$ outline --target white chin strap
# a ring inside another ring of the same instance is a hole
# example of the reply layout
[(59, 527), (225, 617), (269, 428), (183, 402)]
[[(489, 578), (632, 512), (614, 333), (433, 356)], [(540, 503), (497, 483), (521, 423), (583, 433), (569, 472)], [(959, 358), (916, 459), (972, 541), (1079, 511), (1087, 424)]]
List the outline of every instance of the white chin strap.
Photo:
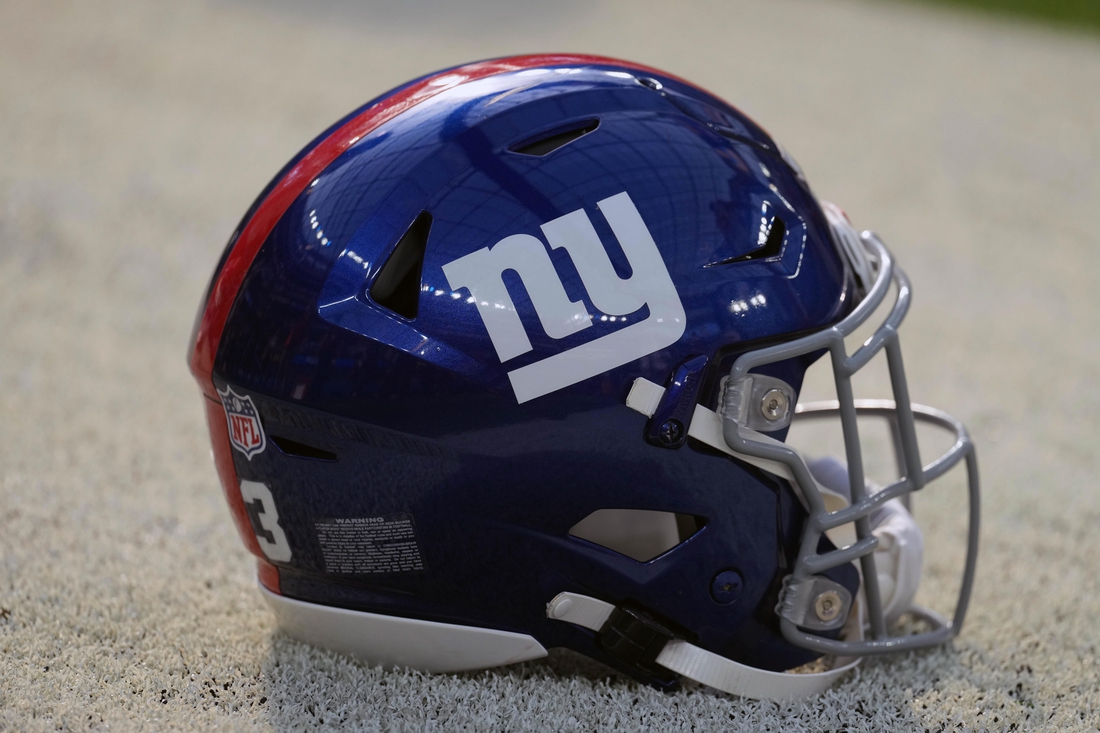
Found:
[[(821, 693), (860, 662), (858, 658), (837, 658), (833, 669), (824, 672), (803, 674), (762, 670), (739, 663), (679, 639), (673, 639), (667, 642), (656, 658), (656, 664), (680, 675), (722, 691), (752, 699), (787, 700), (803, 698)], [(547, 606), (547, 617), (571, 623), (599, 632), (607, 622), (615, 606), (602, 600), (570, 592), (559, 593)]]
[[(870, 514), (872, 531), (879, 541), (874, 554), (884, 618), (888, 626), (893, 625), (911, 606), (919, 587), (923, 561), (923, 540), (921, 532), (913, 517), (899, 499), (892, 499)], [(849, 481), (846, 467), (831, 456), (806, 463), (818, 485), (846, 498)], [(868, 493), (875, 493), (879, 487), (868, 484)]]
[(883, 505), (883, 515), (872, 531), (879, 541), (874, 555), (884, 616), (887, 625), (892, 626), (912, 605), (919, 586), (923, 556), (923, 539), (918, 526), (910, 513), (898, 499), (894, 499)]
[[(858, 658), (835, 658), (832, 670), (814, 673), (773, 672), (744, 665), (679, 639), (671, 639), (654, 660), (662, 667), (713, 688), (752, 699), (785, 700), (803, 698), (821, 693), (860, 662)], [(872, 515), (873, 533), (880, 539), (874, 555), (885, 619), (892, 625), (910, 607), (917, 591), (922, 567), (923, 543), (920, 531), (911, 515), (898, 500), (894, 498)], [(789, 481), (797, 493), (798, 485), (785, 464), (737, 453), (730, 448), (723, 437), (721, 415), (697, 404), (688, 431), (690, 437)], [(546, 616), (600, 632), (616, 607), (608, 602), (575, 593), (562, 592), (548, 604)], [(847, 470), (834, 459), (806, 462), (830, 512), (849, 506)], [(637, 379), (626, 400), (627, 406), (651, 418), (665, 390), (661, 386), (644, 379)], [(841, 636), (848, 640), (863, 639), (864, 621), (862, 595), (858, 593), (856, 603)], [(845, 547), (855, 541), (855, 534), (850, 526), (843, 526), (827, 533), (837, 547)], [(764, 441), (772, 439), (755, 432), (752, 438)]]

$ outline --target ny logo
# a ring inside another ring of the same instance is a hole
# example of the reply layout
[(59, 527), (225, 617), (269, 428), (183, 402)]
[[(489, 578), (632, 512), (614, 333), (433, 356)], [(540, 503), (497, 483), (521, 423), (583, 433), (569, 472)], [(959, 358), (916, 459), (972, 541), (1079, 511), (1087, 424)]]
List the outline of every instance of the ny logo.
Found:
[[(593, 307), (613, 320), (635, 314), (648, 305), (648, 317), (593, 340), (507, 373), (520, 404), (635, 360), (675, 343), (685, 331), (686, 319), (682, 304), (653, 238), (628, 194), (623, 192), (596, 203), (627, 257), (632, 273), (626, 280), (619, 277), (586, 212), (582, 208), (540, 226), (552, 249), (564, 249), (572, 260)], [(501, 275), (511, 269), (519, 275), (546, 334), (559, 340), (590, 327), (593, 319), (583, 300), (570, 301), (543, 241), (528, 234), (515, 234), (442, 266), (452, 290), (468, 288), (502, 364), (533, 349)]]

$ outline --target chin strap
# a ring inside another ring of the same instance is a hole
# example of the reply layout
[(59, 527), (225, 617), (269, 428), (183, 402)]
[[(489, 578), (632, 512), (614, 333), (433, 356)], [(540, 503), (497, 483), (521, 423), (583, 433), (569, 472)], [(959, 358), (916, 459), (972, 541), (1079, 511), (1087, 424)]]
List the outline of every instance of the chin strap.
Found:
[[(821, 693), (860, 662), (858, 658), (837, 658), (833, 669), (817, 673), (774, 672), (747, 666), (674, 637), (671, 633), (651, 621), (639, 634), (639, 617), (634, 615), (622, 623), (627, 613), (606, 601), (570, 592), (562, 592), (547, 605), (547, 617), (571, 623), (598, 632), (602, 643), (609, 635), (617, 645), (622, 646), (622, 634), (634, 632), (635, 641), (640, 637), (642, 641), (631, 644), (642, 656), (647, 653), (639, 647), (645, 646), (651, 659), (644, 659), (695, 681), (725, 692), (753, 699), (784, 700), (804, 698)], [(857, 629), (862, 625), (858, 613), (853, 613), (854, 625)]]
[[(870, 515), (871, 524), (878, 543), (875, 552), (876, 564), (885, 620), (891, 626), (911, 607), (919, 586), (923, 562), (923, 539), (918, 525), (899, 499), (891, 499)], [(790, 469), (783, 463), (739, 453), (731, 449), (724, 439), (722, 416), (697, 403), (688, 430), (688, 436), (762, 470), (787, 480), (805, 507), (806, 502)], [(835, 459), (826, 458), (815, 461), (804, 459), (828, 512), (842, 510), (850, 505), (847, 469)], [(626, 399), (626, 406), (649, 417), (653, 415), (665, 392), (664, 388), (643, 378), (637, 378)], [(827, 535), (837, 548), (847, 547), (856, 541), (854, 525), (847, 524), (825, 531)], [(777, 443), (774, 439), (758, 432), (741, 429), (758, 443)], [(875, 493), (879, 488), (868, 483), (868, 493)]]
[[(654, 664), (711, 687), (747, 698), (777, 700), (801, 698), (821, 693), (860, 662), (854, 657), (835, 658), (833, 669), (817, 673), (774, 672), (747, 666), (684, 641), (646, 616), (588, 596), (563, 591), (547, 607), (548, 618), (574, 623), (597, 632), (602, 647), (621, 659), (644, 665)], [(896, 499), (885, 503), (873, 520), (880, 547), (875, 551), (886, 614), (892, 622), (911, 604), (920, 577), (922, 545), (919, 529), (906, 509)], [(785, 464), (734, 452), (724, 440), (722, 416), (697, 404), (688, 428), (688, 436), (788, 481), (805, 504), (793, 475)], [(835, 462), (821, 461), (809, 468), (828, 512), (848, 507), (846, 468)], [(651, 418), (666, 391), (661, 386), (639, 377), (635, 381), (626, 400), (627, 406)], [(847, 639), (863, 638), (863, 599), (858, 596), (843, 631)], [(851, 525), (843, 525), (826, 533), (837, 547), (846, 547), (856, 540)], [(759, 442), (774, 441), (769, 437), (753, 431), (752, 437)]]

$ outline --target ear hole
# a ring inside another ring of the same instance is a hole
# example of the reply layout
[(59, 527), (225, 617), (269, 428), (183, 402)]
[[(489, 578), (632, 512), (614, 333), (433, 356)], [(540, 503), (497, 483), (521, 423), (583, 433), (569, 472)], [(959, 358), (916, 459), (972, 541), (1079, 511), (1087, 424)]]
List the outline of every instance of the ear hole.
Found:
[(370, 290), (370, 297), (375, 303), (409, 319), (415, 319), (417, 315), (421, 285), (421, 273), (426, 245), (432, 221), (431, 215), (425, 210), (417, 217), (398, 243), (393, 252), (381, 269)]
[(569, 535), (596, 544), (640, 562), (646, 562), (667, 552), (681, 544), (699, 531), (705, 524), (704, 519), (693, 515), (669, 512), (633, 509), (601, 509), (591, 513), (571, 528)]
[(337, 454), (323, 449), (294, 441), (284, 437), (271, 435), (270, 439), (283, 454), (291, 456), (332, 462), (337, 460)]
[(559, 129), (552, 131), (532, 140), (526, 140), (509, 148), (511, 152), (534, 156), (544, 156), (573, 141), (580, 137), (596, 130), (600, 121), (594, 119), (585, 121), (563, 131)]

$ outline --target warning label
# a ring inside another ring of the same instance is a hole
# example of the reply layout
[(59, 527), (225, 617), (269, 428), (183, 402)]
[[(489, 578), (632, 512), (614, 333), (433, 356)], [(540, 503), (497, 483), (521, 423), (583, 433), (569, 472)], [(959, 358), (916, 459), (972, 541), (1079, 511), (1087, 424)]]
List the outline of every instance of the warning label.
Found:
[(406, 513), (382, 516), (358, 518), (333, 518), (317, 520), (315, 526), (318, 540), (322, 550), (325, 569), (327, 573), (373, 574), (424, 571), (424, 566), (411, 515)]

